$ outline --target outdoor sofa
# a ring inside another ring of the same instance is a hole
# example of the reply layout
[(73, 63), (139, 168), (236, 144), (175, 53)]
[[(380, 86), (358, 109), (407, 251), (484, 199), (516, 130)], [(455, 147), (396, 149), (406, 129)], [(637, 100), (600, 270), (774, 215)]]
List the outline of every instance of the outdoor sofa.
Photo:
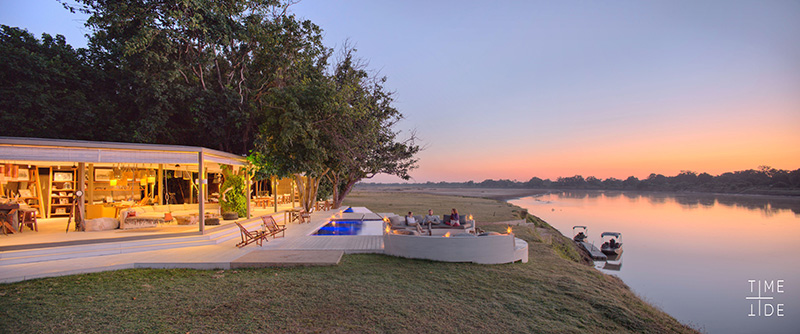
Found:
[[(122, 210), (119, 217), (121, 229), (126, 229), (148, 227), (154, 227), (159, 222), (163, 222), (166, 213), (170, 213), (173, 218), (183, 216), (198, 215), (199, 204), (194, 204), (174, 204), (164, 205), (142, 206), (132, 207), (126, 210)], [(220, 204), (216, 203), (206, 203), (204, 209), (205, 213), (219, 215), (220, 213)], [(135, 220), (127, 221), (131, 212), (135, 212)]]
[[(459, 219), (460, 226), (451, 226), (444, 223), (445, 219), (449, 219), (449, 215), (443, 215), (442, 218), (441, 223), (437, 224), (430, 224), (432, 235), (438, 235), (447, 233), (447, 231), (460, 232), (468, 232), (473, 231), (475, 224), (474, 220), (467, 220), (465, 215), (460, 215), (460, 221)], [(416, 232), (416, 225), (423, 221), (424, 216), (420, 215), (414, 215), (416, 223), (410, 225), (406, 224), (405, 216), (388, 216), (392, 230), (406, 230), (412, 232)], [(421, 226), (427, 230), (429, 224), (425, 223)], [(406, 232), (398, 232), (402, 234)]]

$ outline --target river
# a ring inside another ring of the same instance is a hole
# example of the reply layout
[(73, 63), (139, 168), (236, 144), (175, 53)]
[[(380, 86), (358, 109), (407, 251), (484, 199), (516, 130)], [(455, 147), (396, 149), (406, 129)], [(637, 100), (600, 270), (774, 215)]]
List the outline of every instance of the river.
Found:
[(606, 231), (622, 232), (623, 252), (619, 261), (608, 263), (610, 268), (619, 263), (619, 270), (602, 269), (607, 263), (595, 262), (599, 271), (618, 276), (641, 297), (687, 325), (711, 333), (800, 333), (800, 261), (795, 251), (800, 249), (800, 199), (751, 196), (587, 191), (553, 192), (552, 193), (508, 201), (543, 219), (567, 236), (572, 237), (572, 226), (588, 225), (589, 240), (599, 247), (601, 243), (600, 233)]

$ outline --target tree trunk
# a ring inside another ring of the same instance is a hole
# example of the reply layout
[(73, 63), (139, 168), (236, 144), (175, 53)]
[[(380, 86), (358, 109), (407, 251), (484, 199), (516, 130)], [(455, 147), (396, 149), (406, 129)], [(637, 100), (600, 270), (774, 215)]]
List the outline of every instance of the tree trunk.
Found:
[(339, 198), (339, 174), (337, 173), (332, 173), (333, 175), (333, 179), (331, 180), (333, 192), (332, 195), (334, 202), (333, 208), (339, 208), (340, 201), (336, 200)]
[(359, 180), (360, 179), (356, 179), (354, 180), (348, 180), (348, 182), (345, 186), (344, 190), (340, 193), (338, 197), (334, 197), (334, 207), (338, 208), (339, 207), (340, 207), (343, 201), (350, 192), (354, 186)]
[(304, 182), (302, 174), (295, 174), (295, 179), (299, 189), (300, 193), (300, 202), (306, 212), (311, 212), (311, 210), (314, 206), (318, 191), (321, 178), (327, 173), (327, 171), (320, 177), (315, 177), (307, 176)]

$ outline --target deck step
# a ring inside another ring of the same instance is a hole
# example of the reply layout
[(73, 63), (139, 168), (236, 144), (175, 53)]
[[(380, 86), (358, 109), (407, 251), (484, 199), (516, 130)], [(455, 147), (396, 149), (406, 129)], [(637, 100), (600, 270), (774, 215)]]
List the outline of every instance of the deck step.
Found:
[[(46, 247), (0, 252), (0, 266), (51, 261), (78, 258), (83, 258), (158, 250), (209, 245), (222, 243), (240, 236), (239, 228), (235, 225), (225, 228), (217, 228), (204, 235), (190, 235), (182, 237), (156, 238), (115, 242), (92, 243), (64, 246)], [(248, 229), (255, 229), (262, 223), (258, 218), (241, 224)]]

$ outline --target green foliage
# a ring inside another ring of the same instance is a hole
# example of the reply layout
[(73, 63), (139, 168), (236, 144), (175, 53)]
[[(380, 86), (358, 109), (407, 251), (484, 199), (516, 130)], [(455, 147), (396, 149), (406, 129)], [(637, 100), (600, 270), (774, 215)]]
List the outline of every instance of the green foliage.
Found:
[[(15, 125), (4, 127), (3, 135), (9, 136), (81, 139), (124, 140), (123, 133), (115, 123), (106, 121), (115, 119), (116, 113), (110, 101), (111, 93), (108, 88), (108, 79), (100, 69), (93, 67), (85, 49), (76, 50), (67, 44), (63, 36), (43, 34), (41, 40), (37, 40), (33, 35), (22, 29), (0, 25), (0, 103), (0, 123)], [(104, 123), (102, 127), (97, 125), (98, 120)]]
[[(257, 151), (265, 156), (281, 174), (301, 174), (311, 178), (309, 182), (319, 183), (321, 177), (326, 177), (338, 205), (356, 182), (380, 173), (387, 173), (409, 179), (408, 172), (416, 166), (414, 155), (420, 150), (414, 143), (414, 137), (399, 141), (393, 127), (403, 116), (393, 105), (392, 94), (384, 90), (385, 78), (370, 78), (362, 62), (355, 58), (353, 49), (345, 47), (331, 74), (325, 74), (323, 65), (327, 64), (328, 54), (321, 53), (316, 61), (307, 61), (299, 72), (303, 74), (303, 80), (297, 84), (276, 90), (273, 96), (274, 108), (262, 125), (257, 145)], [(316, 191), (306, 195), (301, 189), (301, 197), (316, 198)], [(316, 190), (316, 186), (310, 186), (309, 190)]]
[(481, 182), (441, 182), (437, 183), (429, 182), (424, 184), (439, 187), (490, 188), (568, 189), (607, 190), (679, 191), (713, 192), (719, 193), (771, 194), (778, 195), (797, 195), (800, 188), (800, 169), (792, 170), (780, 170), (765, 165), (758, 168), (724, 173), (714, 176), (707, 173), (698, 173), (685, 170), (674, 176), (668, 176), (652, 173), (646, 180), (631, 176), (624, 180), (609, 178), (603, 180), (590, 176), (585, 179), (579, 175), (568, 177), (560, 177), (555, 181), (534, 177), (525, 182), (504, 179), (498, 180), (487, 179)]
[(287, 175), (280, 175), (275, 165), (268, 160), (265, 155), (259, 152), (255, 151), (256, 152), (251, 151), (251, 153), (247, 157), (247, 159), (251, 165), (251, 167), (248, 171), (254, 181), (266, 180), (273, 176), (284, 177)]
[(536, 216), (529, 214), (528, 214), (526, 218), (526, 222), (531, 223), (532, 223), (537, 227), (543, 227), (547, 226), (547, 223), (540, 218)]
[(581, 261), (581, 257), (572, 245), (567, 243), (563, 241), (560, 236), (553, 239), (552, 248), (559, 256), (565, 259), (573, 262), (580, 263)]
[[(197, 1), (172, 0), (143, 2), (78, 0), (76, 4), (64, 4), (69, 10), (90, 14), (86, 24), (93, 31), (87, 49), (72, 50), (60, 35), (54, 38), (44, 34), (42, 43), (20, 29), (4, 27), (2, 34), (0, 74), (0, 121), (27, 125), (12, 129), (4, 135), (124, 141), (204, 146), (239, 154), (248, 153), (265, 118), (275, 106), (273, 91), (297, 84), (306, 76), (299, 71), (328, 51), (321, 43), (321, 29), (309, 21), (298, 19), (286, 12), (292, 1), (250, 0)], [(104, 126), (96, 126), (99, 119)]]
[(220, 204), (223, 212), (236, 212), (241, 217), (245, 216), (246, 214), (247, 199), (245, 193), (245, 186), (243, 176), (232, 173), (230, 166), (222, 165), (222, 169), (224, 180), (220, 188), (222, 199)]
[[(15, 88), (2, 91), (0, 120), (30, 125), (10, 135), (43, 135), (56, 137), (175, 144), (210, 147), (238, 154), (250, 153), (255, 168), (250, 172), (257, 181), (272, 176), (295, 176), (307, 207), (316, 197), (320, 181), (325, 177), (338, 204), (359, 180), (384, 172), (409, 180), (409, 171), (417, 166), (414, 156), (419, 150), (413, 135), (401, 140), (393, 127), (403, 116), (393, 105), (393, 94), (384, 88), (386, 77), (371, 77), (362, 61), (354, 57), (355, 50), (345, 46), (336, 65), (328, 73), (331, 50), (322, 45), (321, 29), (310, 21), (298, 19), (287, 11), (292, 1), (257, 0), (124, 2), (89, 0), (78, 0), (78, 5), (64, 4), (68, 9), (89, 14), (86, 25), (93, 30), (88, 49), (75, 51), (59, 36), (55, 42), (46, 34), (42, 43), (20, 31), (5, 27), (1, 56), (7, 60), (0, 82)], [(103, 127), (91, 126), (101, 117), (107, 121)], [(34, 114), (38, 122), (23, 122)], [(16, 73), (29, 69), (34, 73)]]

